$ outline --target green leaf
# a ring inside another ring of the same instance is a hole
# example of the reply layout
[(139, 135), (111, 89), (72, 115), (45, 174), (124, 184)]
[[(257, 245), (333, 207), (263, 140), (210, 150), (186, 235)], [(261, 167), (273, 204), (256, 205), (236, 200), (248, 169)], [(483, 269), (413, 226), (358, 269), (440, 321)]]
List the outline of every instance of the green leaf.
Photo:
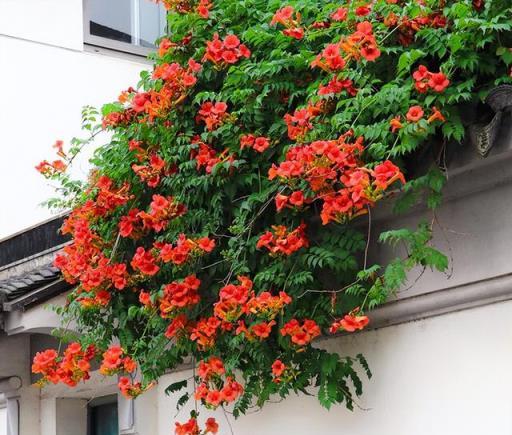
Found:
[(188, 383), (188, 381), (187, 380), (183, 380), (181, 381), (175, 382), (169, 385), (164, 391), (166, 395), (169, 395), (178, 391), (186, 387)]
[(426, 56), (425, 52), (419, 49), (414, 49), (405, 52), (399, 57), (398, 64), (398, 72), (399, 74), (405, 71), (405, 70), (409, 70), (416, 61)]

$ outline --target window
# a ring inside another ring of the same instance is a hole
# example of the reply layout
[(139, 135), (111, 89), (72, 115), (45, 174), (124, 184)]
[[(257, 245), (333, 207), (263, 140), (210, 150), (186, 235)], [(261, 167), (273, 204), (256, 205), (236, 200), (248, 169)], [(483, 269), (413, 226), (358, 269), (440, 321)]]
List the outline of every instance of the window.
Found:
[(85, 42), (92, 45), (145, 55), (155, 47), (155, 40), (165, 33), (166, 23), (166, 12), (164, 6), (149, 0), (84, 0), (84, 38)]
[(88, 435), (119, 435), (117, 395), (113, 395), (111, 396), (106, 396), (94, 399), (88, 404)]

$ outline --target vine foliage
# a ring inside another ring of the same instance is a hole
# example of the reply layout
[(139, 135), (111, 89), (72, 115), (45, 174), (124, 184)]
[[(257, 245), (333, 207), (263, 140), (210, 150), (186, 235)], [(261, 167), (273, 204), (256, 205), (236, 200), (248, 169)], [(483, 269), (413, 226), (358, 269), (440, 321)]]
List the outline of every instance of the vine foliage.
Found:
[[(82, 127), (90, 133), (88, 139), (73, 139), (67, 151), (61, 141), (56, 143), (59, 160), (42, 162), (37, 168), (47, 178), (61, 182), (60, 197), (47, 202), (51, 207), (72, 209), (61, 231), (74, 239), (55, 259), (66, 280), (75, 285), (66, 306), (57, 309), (66, 321), (75, 321), (79, 334), (61, 355), (52, 349), (36, 354), (32, 371), (42, 374), (39, 384), (64, 382), (72, 386), (89, 377), (91, 361), (99, 358), (103, 375), (121, 374), (119, 386), (124, 396), (135, 397), (154, 385), (166, 371), (193, 361), (194, 379), (178, 381), (167, 388), (169, 394), (193, 386), (178, 402), (178, 407), (193, 399), (211, 409), (228, 406), (235, 417), (278, 396), (284, 398), (292, 393), (315, 394), (325, 408), (342, 403), (351, 410), (362, 391), (361, 374), (372, 375), (363, 356), (342, 356), (317, 346), (319, 337), (362, 330), (371, 320), (366, 314), (405, 284), (408, 271), (417, 266), (446, 271), (448, 259), (431, 245), (432, 225), (424, 222), (416, 230), (398, 229), (372, 235), (371, 216), (376, 204), (393, 197), (397, 213), (423, 200), (433, 210), (439, 203), (445, 178), (437, 163), (447, 144), (463, 140), (462, 110), (481, 101), (496, 84), (510, 83), (512, 9), (508, 0), (381, 0), (352, 2), (252, 0), (161, 0), (168, 9), (168, 35), (160, 40), (152, 71), (142, 73), (139, 85), (122, 92), (118, 100), (97, 109), (85, 107)], [(66, 169), (91, 139), (106, 138), (106, 143), (95, 150), (88, 181), (73, 180)], [(370, 262), (368, 248), (375, 243), (406, 246), (406, 255), (381, 265)], [(200, 429), (196, 411), (187, 423), (176, 423), (176, 434), (216, 433), (219, 425), (211, 418)], [(417, 162), (432, 161), (430, 168)]]

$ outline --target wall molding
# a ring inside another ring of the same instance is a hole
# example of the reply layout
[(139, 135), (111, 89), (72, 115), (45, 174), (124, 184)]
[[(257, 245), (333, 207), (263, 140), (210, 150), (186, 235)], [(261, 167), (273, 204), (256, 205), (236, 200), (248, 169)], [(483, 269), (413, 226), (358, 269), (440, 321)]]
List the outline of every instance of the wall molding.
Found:
[(371, 330), (422, 319), (505, 301), (512, 300), (512, 273), (483, 280), (451, 287), (411, 297), (389, 302), (377, 308), (369, 313)]

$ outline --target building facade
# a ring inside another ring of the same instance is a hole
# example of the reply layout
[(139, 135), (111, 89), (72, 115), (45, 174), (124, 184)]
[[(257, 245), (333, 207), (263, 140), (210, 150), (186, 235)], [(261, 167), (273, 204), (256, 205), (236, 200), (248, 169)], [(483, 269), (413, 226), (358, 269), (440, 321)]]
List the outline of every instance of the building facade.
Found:
[[(0, 215), (0, 421), (0, 435), (100, 435), (121, 434), (160, 435), (172, 433), (175, 420), (187, 420), (187, 408), (176, 415), (176, 396), (165, 394), (166, 385), (191, 376), (190, 367), (163, 376), (158, 385), (134, 401), (127, 401), (118, 395), (115, 378), (104, 378), (96, 372), (90, 381), (73, 389), (62, 386), (34, 387), (30, 367), (34, 352), (56, 344), (50, 331), (61, 326), (57, 315), (47, 306), (63, 304), (69, 289), (51, 263), (56, 252), (68, 242), (56, 233), (62, 219), (37, 205), (53, 194), (32, 167), (49, 155), (53, 141), (79, 135), (81, 106), (98, 105), (116, 98), (120, 91), (137, 82), (140, 71), (150, 67), (143, 56), (162, 27), (161, 9), (143, 0), (109, 0), (119, 12), (115, 17), (109, 16), (105, 1), (83, 0), (0, 0), (0, 80), (4, 85), (0, 116), (3, 143), (0, 164), (2, 211)], [(508, 435), (512, 432), (512, 398), (509, 393), (512, 382), (512, 228), (509, 224), (512, 206), (512, 124), (510, 113), (504, 114), (496, 143), (486, 158), (481, 158), (468, 142), (455, 149), (447, 167), (448, 180), (444, 202), (436, 214), (435, 244), (451, 258), (450, 274), (412, 271), (407, 288), (397, 294), (395, 298), (370, 314), (372, 328), (362, 333), (320, 341), (318, 345), (350, 355), (364, 353), (375, 376), (365, 383), (365, 392), (354, 412), (337, 407), (326, 412), (312, 397), (298, 396), (273, 404), (236, 421), (228, 414), (216, 412), (222, 435), (326, 434), (369, 435), (479, 435), (483, 434)], [(375, 231), (415, 225), (422, 220), (432, 220), (432, 214), (419, 206), (408, 214), (393, 218), (384, 206), (373, 213)], [(372, 240), (372, 257), (384, 260), (392, 254)], [(85, 159), (75, 167), (76, 176), (86, 176), (88, 167)]]

